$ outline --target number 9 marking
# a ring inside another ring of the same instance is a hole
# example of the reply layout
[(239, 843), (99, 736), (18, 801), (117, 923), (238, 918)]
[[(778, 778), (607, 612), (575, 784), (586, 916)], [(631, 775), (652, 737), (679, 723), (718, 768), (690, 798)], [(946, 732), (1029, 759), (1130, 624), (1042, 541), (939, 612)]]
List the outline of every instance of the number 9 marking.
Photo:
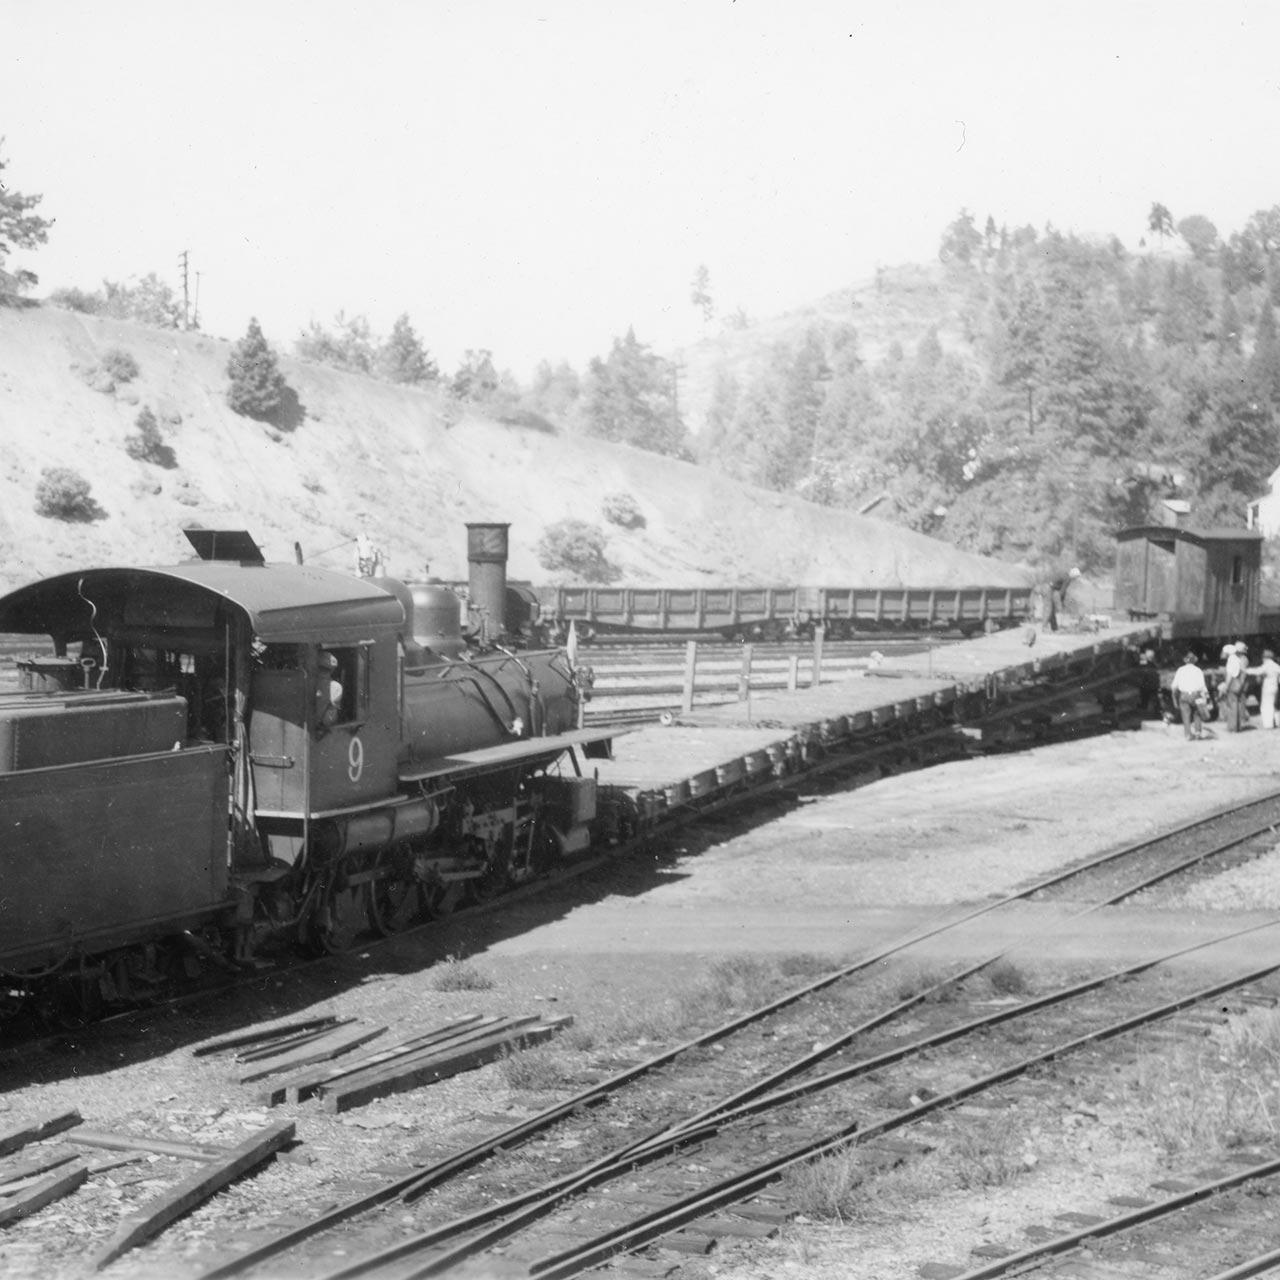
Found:
[(358, 783), (363, 773), (364, 761), (364, 753), (362, 740), (357, 736), (353, 736), (350, 741), (348, 753), (348, 776), (352, 783)]

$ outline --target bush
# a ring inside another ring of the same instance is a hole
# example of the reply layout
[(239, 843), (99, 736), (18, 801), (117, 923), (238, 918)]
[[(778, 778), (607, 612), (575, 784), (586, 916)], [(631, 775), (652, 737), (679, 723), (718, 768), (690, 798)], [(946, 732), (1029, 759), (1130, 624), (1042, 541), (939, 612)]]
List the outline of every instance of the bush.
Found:
[(143, 406), (135, 420), (136, 432), (125, 437), (125, 450), (131, 458), (168, 468), (176, 467), (176, 458), (171, 448), (165, 443), (155, 416), (150, 408)]
[(52, 291), (48, 297), (48, 302), (57, 307), (85, 314), (96, 315), (101, 314), (105, 308), (105, 300), (99, 292), (88, 292), (77, 287), (64, 287)]
[(606, 495), (602, 503), (602, 513), (607, 521), (625, 529), (643, 528), (646, 524), (646, 519), (635, 498), (628, 493), (623, 492)]
[(77, 472), (69, 468), (56, 467), (43, 469), (35, 493), (37, 514), (66, 522), (90, 522), (100, 518), (106, 513), (91, 496), (89, 482)]
[(537, 545), (536, 552), (539, 563), (550, 572), (562, 572), (588, 582), (608, 583), (617, 579), (618, 571), (604, 556), (606, 536), (599, 527), (574, 518), (567, 518), (547, 527)]
[(126, 383), (136, 378), (140, 370), (137, 362), (130, 353), (120, 348), (111, 348), (104, 352), (98, 366), (118, 384)]

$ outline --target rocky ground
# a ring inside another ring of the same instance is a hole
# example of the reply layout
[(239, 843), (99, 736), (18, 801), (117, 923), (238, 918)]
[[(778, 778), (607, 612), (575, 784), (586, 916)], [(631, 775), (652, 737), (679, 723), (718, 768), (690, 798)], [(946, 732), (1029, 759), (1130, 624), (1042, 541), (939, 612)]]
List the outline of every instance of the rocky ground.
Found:
[[(782, 970), (800, 956), (831, 963), (860, 954), (954, 910), (1012, 888), (1092, 851), (1120, 844), (1238, 798), (1271, 792), (1280, 780), (1280, 734), (1257, 731), (1191, 744), (1178, 731), (1152, 726), (1021, 754), (965, 761), (811, 799), (785, 811), (761, 812), (749, 830), (729, 820), (602, 877), (329, 962), (185, 1012), (140, 1019), (81, 1039), (69, 1035), (3, 1065), (0, 1127), (75, 1105), (93, 1127), (231, 1144), (278, 1115), (297, 1119), (300, 1156), (242, 1182), (106, 1275), (188, 1275), (214, 1248), (248, 1238), (290, 1209), (330, 1202), (418, 1153), (450, 1149), (476, 1114), (530, 1114), (553, 1095), (520, 1086), (500, 1064), (335, 1117), (308, 1103), (265, 1112), (222, 1059), (192, 1057), (198, 1041), (263, 1019), (332, 1011), (386, 1023), (396, 1032), (437, 1025), (465, 1012), (550, 1010), (574, 1015), (574, 1035), (555, 1050), (565, 1076), (578, 1077), (609, 1051), (645, 1057), (675, 1025), (674, 1010), (717, 964), (754, 959), (764, 984), (783, 983)], [(1133, 1194), (1169, 1168), (1206, 1154), (1172, 1142), (1153, 1120), (1142, 1081), (1082, 1108), (1029, 1118), (1030, 1147), (1013, 1172), (993, 1183), (965, 1186), (945, 1161), (920, 1168), (904, 1184), (873, 1187), (831, 1221), (807, 1213), (776, 1240), (728, 1250), (698, 1264), (699, 1274), (755, 1280), (898, 1280), (931, 1259), (964, 1260), (970, 1247), (1048, 1212), (1092, 1204), (1117, 1190)], [(1013, 945), (1012, 961), (1036, 976), (1119, 963), (1280, 916), (1280, 852), (1177, 897), (1078, 918), (1069, 905), (1029, 905), (933, 940), (911, 963), (930, 965), (991, 952), (994, 939)], [(75, 1276), (124, 1211), (145, 1201), (166, 1166), (143, 1163), (104, 1176), (0, 1238), (0, 1272), (15, 1277)], [(1237, 971), (1280, 956), (1280, 930), (1265, 929), (1247, 941), (1206, 950), (1182, 962), (1210, 973)], [(463, 963), (488, 986), (442, 991)], [(1280, 1080), (1261, 1084), (1279, 1105)]]

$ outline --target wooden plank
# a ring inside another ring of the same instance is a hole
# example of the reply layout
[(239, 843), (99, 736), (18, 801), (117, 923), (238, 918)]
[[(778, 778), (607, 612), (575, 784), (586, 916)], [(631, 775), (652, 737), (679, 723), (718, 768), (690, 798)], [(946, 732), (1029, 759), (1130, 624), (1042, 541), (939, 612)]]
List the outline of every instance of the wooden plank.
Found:
[(282, 1071), (332, 1059), (380, 1036), (388, 1029), (384, 1026), (366, 1027), (358, 1026), (339, 1030), (321, 1039), (263, 1063), (256, 1064), (238, 1074), (239, 1083), (248, 1083)]
[(79, 1112), (75, 1109), (49, 1116), (41, 1120), (23, 1123), (0, 1132), (0, 1155), (6, 1155), (21, 1148), (31, 1142), (43, 1139), (83, 1123)]
[(279, 1055), (299, 1046), (310, 1043), (338, 1028), (353, 1024), (358, 1020), (352, 1016), (336, 1020), (327, 1026), (299, 1032), (249, 1048), (234, 1055), (237, 1063), (248, 1063)]
[(517, 1030), (508, 1036), (494, 1037), (459, 1051), (449, 1052), (396, 1069), (375, 1073), (368, 1077), (354, 1076), (330, 1090), (320, 1090), (326, 1111), (338, 1113), (390, 1094), (407, 1091), (499, 1059), (510, 1049), (526, 1047), (546, 1041), (571, 1022), (571, 1016)]
[(83, 1163), (77, 1162), (68, 1168), (38, 1181), (26, 1190), (12, 1197), (0, 1209), (0, 1226), (7, 1225), (31, 1214), (78, 1188), (88, 1177), (88, 1169)]
[(4, 1194), (4, 1188), (12, 1183), (28, 1179), (34, 1175), (42, 1174), (78, 1158), (77, 1152), (66, 1150), (61, 1152), (51, 1152), (22, 1161), (13, 1163), (0, 1170), (0, 1194)]
[(318, 1064), (266, 1087), (259, 1096), (271, 1106), (283, 1101), (297, 1103), (314, 1096), (319, 1086), (385, 1062), (453, 1045), (474, 1035), (490, 1031), (502, 1023), (501, 1017), (473, 1015), (461, 1022), (425, 1035), (410, 1038), (371, 1054), (363, 1055), (357, 1060), (344, 1060), (336, 1064)]
[(261, 1042), (303, 1031), (322, 1028), (336, 1024), (338, 1020), (337, 1015), (328, 1015), (319, 1018), (283, 1024), (268, 1028), (242, 1033), (212, 1041), (193, 1050), (193, 1056), (202, 1056)]
[(172, 1222), (209, 1198), (223, 1187), (260, 1163), (293, 1139), (296, 1127), (291, 1120), (268, 1126), (234, 1148), (212, 1165), (195, 1173), (155, 1199), (150, 1205), (123, 1220), (112, 1237), (91, 1261), (91, 1269), (100, 1270), (132, 1248), (155, 1235)]
[(144, 1152), (200, 1161), (213, 1160), (226, 1153), (227, 1148), (209, 1144), (194, 1144), (123, 1134), (116, 1134), (92, 1130), (82, 1130), (73, 1135), (71, 1141), (83, 1146), (123, 1151)]
[(379, 1062), (376, 1055), (350, 1063), (349, 1069), (336, 1072), (332, 1079), (318, 1083), (312, 1093), (326, 1094), (349, 1083), (362, 1084), (372, 1079), (414, 1068), (419, 1064), (464, 1051), (473, 1046), (493, 1042), (508, 1043), (511, 1035), (522, 1028), (543, 1021), (539, 1015), (526, 1015), (521, 1017), (493, 1019), (492, 1023), (451, 1039), (443, 1044), (422, 1046)]
[(698, 1219), (692, 1226), (697, 1231), (717, 1238), (725, 1236), (750, 1239), (765, 1239), (775, 1237), (779, 1231), (778, 1225), (755, 1221), (748, 1221), (720, 1215)]

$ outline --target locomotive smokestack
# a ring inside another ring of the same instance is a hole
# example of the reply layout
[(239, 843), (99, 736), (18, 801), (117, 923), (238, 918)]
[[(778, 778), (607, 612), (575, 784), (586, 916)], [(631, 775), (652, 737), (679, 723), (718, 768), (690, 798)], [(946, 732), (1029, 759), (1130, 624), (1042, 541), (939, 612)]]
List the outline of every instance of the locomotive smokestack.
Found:
[(493, 642), (501, 638), (505, 632), (506, 573), (509, 523), (468, 523), (469, 588), (472, 607), (477, 612), (483, 640)]

